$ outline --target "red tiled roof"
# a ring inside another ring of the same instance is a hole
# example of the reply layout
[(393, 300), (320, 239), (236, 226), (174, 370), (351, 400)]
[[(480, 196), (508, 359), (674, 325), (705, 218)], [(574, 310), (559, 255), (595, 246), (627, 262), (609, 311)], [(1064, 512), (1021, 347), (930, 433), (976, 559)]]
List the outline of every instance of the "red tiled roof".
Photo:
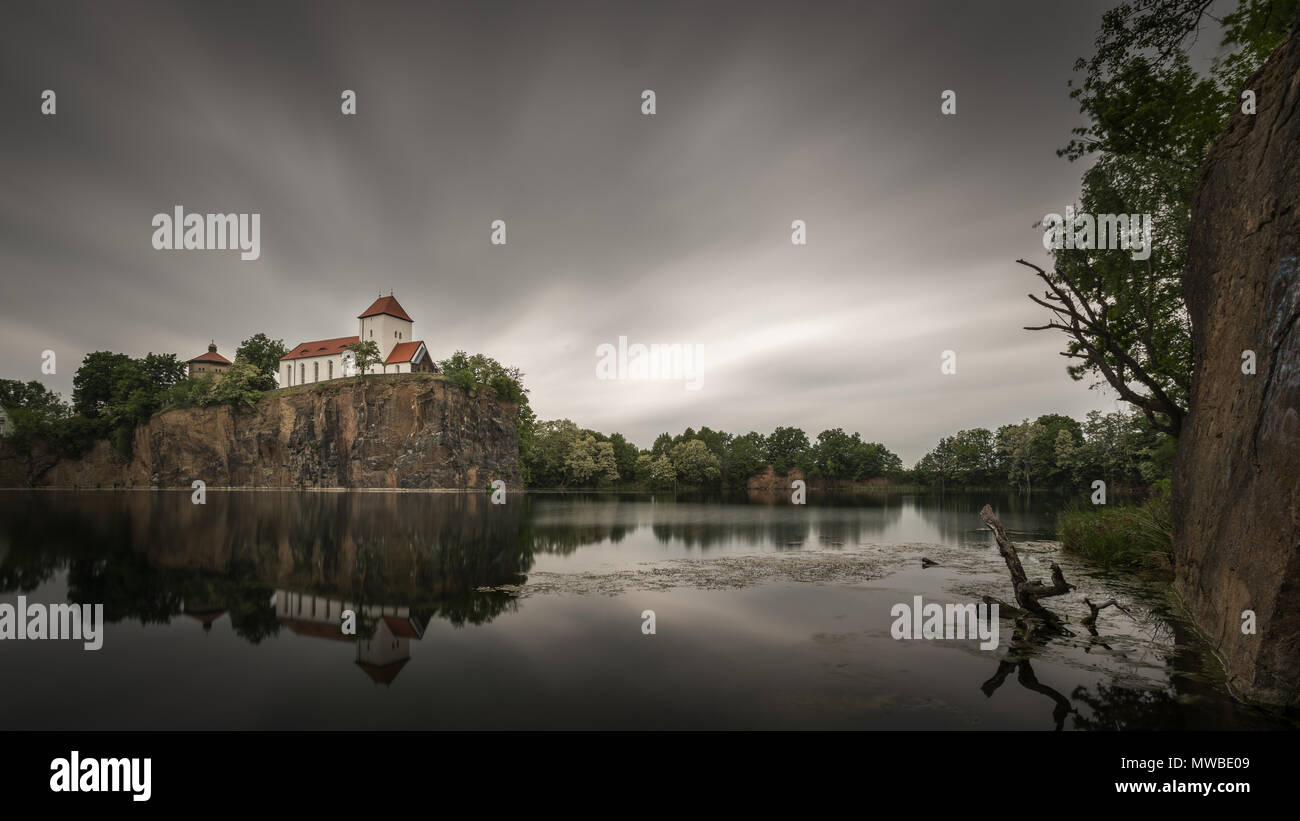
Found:
[(386, 665), (379, 666), (360, 661), (354, 662), (378, 684), (390, 685), (405, 665), (410, 659), (401, 659)]
[(353, 336), (300, 343), (287, 354), (281, 357), (281, 361), (295, 359), (311, 357), (332, 355), (342, 353), (351, 344), (359, 341), (359, 336)]
[(188, 363), (201, 362), (205, 362), (228, 365), (232, 364), (228, 359), (217, 353), (215, 344), (211, 344), (206, 352), (189, 360)]
[(279, 617), (277, 621), (297, 635), (348, 642), (355, 642), (357, 637), (343, 634), (340, 625), (332, 622), (320, 622), (284, 617)]
[(410, 322), (414, 322), (407, 314), (394, 297), (390, 296), (388, 297), (380, 297), (364, 312), (357, 318), (363, 318), (383, 314), (389, 315)]
[(422, 345), (423, 341), (413, 341), (400, 343), (396, 345), (385, 360), (384, 364), (406, 363), (412, 360)]

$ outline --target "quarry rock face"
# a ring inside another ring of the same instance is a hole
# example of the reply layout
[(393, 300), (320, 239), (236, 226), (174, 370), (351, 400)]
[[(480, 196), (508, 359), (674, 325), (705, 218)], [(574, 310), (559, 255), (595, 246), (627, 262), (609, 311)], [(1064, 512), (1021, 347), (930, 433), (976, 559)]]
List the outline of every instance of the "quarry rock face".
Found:
[[(490, 390), (468, 391), (447, 381), (423, 376), (375, 376), (338, 380), (267, 394), (255, 407), (238, 410), (226, 406), (172, 410), (158, 415), (136, 430), (132, 456), (128, 462), (103, 441), (79, 459), (58, 461), (33, 480), (36, 486), (73, 488), (189, 488), (196, 478), (210, 487), (296, 488), (486, 489), (494, 479), (504, 480), (510, 489), (521, 489), (515, 404), (498, 401)], [(8, 486), (22, 484), (9, 476), (19, 465), (15, 462), (5, 472)]]
[[(1189, 416), (1182, 429), (1174, 478), (1175, 586), (1193, 618), (1224, 660), (1230, 685), (1241, 697), (1268, 705), (1300, 706), (1300, 234), (1300, 39), (1294, 31), (1246, 86), (1258, 95), (1258, 114), (1235, 113), (1210, 153), (1194, 199), (1184, 291), (1193, 326), (1195, 369)], [(1243, 633), (1244, 611), (1256, 614), (1256, 633)], [(1243, 373), (1250, 351), (1255, 355), (1255, 373)]]

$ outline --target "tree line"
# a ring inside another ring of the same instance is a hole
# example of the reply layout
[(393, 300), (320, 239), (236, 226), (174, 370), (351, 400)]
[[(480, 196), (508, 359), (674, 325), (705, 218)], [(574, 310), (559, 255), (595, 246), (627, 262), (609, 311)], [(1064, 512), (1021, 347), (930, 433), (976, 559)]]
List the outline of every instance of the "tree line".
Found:
[(995, 432), (985, 428), (971, 428), (943, 438), (920, 459), (912, 472), (915, 482), (942, 489), (1008, 487), (1023, 491), (1088, 485), (1095, 480), (1105, 481), (1108, 488), (1144, 488), (1170, 477), (1177, 439), (1150, 426), (1139, 411), (1118, 411), (1107, 414), (1092, 410), (1083, 423), (1062, 414), (1048, 414), (1016, 424), (1003, 425)]
[(578, 426), (568, 419), (537, 422), (529, 452), (520, 456), (526, 483), (532, 487), (575, 488), (634, 486), (742, 489), (748, 479), (770, 465), (782, 475), (797, 467), (806, 477), (852, 483), (884, 477), (897, 479), (905, 474), (900, 458), (881, 443), (863, 441), (859, 433), (848, 434), (838, 428), (821, 432), (814, 441), (797, 427), (778, 427), (768, 436), (753, 431), (738, 435), (705, 427), (685, 429), (681, 434), (660, 433), (649, 449), (640, 448), (618, 433), (608, 434)]

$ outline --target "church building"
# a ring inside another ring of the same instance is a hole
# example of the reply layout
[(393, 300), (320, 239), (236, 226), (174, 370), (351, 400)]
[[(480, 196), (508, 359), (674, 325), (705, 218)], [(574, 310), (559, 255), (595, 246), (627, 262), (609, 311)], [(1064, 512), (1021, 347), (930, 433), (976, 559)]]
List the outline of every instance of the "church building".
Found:
[(218, 377), (222, 376), (232, 363), (218, 352), (214, 339), (208, 347), (207, 352), (188, 360), (187, 364), (188, 376), (193, 377), (205, 374), (212, 374)]
[(370, 369), (367, 373), (438, 373), (437, 368), (422, 341), (412, 339), (413, 321), (391, 293), (388, 297), (381, 296), (359, 316), (359, 335), (299, 343), (281, 359), (279, 382), (281, 388), (358, 375), (353, 356), (346, 347), (362, 339), (375, 342), (380, 352), (381, 364)]

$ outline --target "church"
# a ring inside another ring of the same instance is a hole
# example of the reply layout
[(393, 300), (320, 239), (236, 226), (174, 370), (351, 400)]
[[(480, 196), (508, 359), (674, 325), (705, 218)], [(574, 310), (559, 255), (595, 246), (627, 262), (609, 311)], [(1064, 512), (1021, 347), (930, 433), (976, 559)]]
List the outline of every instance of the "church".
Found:
[(378, 299), (358, 317), (359, 335), (299, 343), (280, 359), (279, 383), (281, 388), (358, 375), (353, 356), (346, 347), (361, 340), (374, 341), (379, 349), (381, 364), (370, 369), (367, 373), (439, 373), (423, 341), (412, 339), (413, 321), (391, 293)]

